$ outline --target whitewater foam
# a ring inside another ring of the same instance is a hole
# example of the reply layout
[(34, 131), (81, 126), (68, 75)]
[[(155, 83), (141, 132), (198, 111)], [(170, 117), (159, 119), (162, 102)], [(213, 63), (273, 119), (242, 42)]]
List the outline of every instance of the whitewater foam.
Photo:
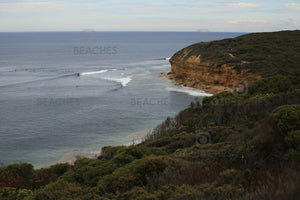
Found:
[(101, 70), (99, 71), (87, 72), (83, 72), (79, 74), (82, 76), (87, 75), (91, 75), (104, 73), (108, 71), (109, 70)]
[(102, 77), (102, 79), (107, 80), (114, 81), (121, 84), (123, 86), (121, 87), (125, 87), (132, 79), (131, 77), (118, 78), (110, 77)]
[(212, 94), (205, 93), (204, 91), (192, 88), (181, 86), (177, 86), (175, 87), (168, 87), (166, 88), (168, 91), (179, 92), (188, 94), (192, 96), (212, 96)]

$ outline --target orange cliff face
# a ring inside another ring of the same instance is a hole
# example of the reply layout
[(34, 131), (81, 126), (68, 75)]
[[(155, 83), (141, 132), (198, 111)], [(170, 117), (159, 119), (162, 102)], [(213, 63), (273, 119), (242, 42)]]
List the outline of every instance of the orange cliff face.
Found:
[(172, 77), (168, 77), (178, 83), (190, 87), (198, 88), (210, 93), (215, 94), (222, 91), (232, 91), (234, 86), (236, 86), (236, 83), (243, 82), (249, 84), (263, 78), (258, 74), (250, 73), (247, 69), (239, 71), (234, 69), (234, 63), (224, 64), (220, 67), (217, 68), (213, 62), (205, 62), (201, 61), (201, 56), (191, 56), (185, 59), (186, 53), (182, 55), (173, 56), (170, 60), (171, 65)]

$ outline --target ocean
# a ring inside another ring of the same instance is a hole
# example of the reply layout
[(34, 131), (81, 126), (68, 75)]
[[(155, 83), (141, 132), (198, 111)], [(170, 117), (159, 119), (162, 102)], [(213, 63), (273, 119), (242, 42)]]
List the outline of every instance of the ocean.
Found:
[(92, 30), (86, 30), (79, 32), (44, 32), (0, 33), (0, 165), (28, 162), (33, 164), (35, 168), (45, 167), (61, 159), (65, 155), (86, 152), (95, 153), (100, 152), (101, 146), (127, 144), (134, 140), (142, 138), (132, 138), (134, 133), (144, 133), (149, 131), (169, 116), (173, 116), (181, 110), (187, 107), (195, 97), (200, 99), (209, 95), (202, 91), (175, 85), (167, 79), (159, 77), (160, 72), (170, 72), (169, 58), (177, 51), (193, 43), (235, 37), (243, 33), (184, 32), (96, 32)]

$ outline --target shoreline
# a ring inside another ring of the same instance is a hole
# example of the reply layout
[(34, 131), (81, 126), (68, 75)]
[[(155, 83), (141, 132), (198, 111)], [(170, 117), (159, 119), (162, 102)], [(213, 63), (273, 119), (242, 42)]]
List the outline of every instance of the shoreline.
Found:
[(203, 91), (209, 94), (216, 94), (224, 91), (228, 91), (233, 92), (233, 88), (226, 86), (209, 84), (201, 83), (196, 83), (195, 81), (191, 80), (184, 80), (181, 78), (177, 78), (174, 74), (173, 72), (163, 72), (158, 76), (166, 78), (170, 80), (177, 85), (181, 85), (187, 87), (198, 89)]
[(133, 132), (128, 135), (124, 136), (120, 136), (121, 139), (117, 141), (121, 141), (121, 142), (113, 144), (109, 144), (89, 149), (81, 150), (77, 150), (66, 152), (61, 153), (60, 157), (57, 159), (48, 163), (41, 167), (39, 168), (47, 168), (53, 165), (58, 164), (67, 163), (73, 166), (77, 159), (82, 158), (86, 158), (97, 159), (97, 157), (101, 155), (103, 146), (127, 146), (140, 144), (143, 140), (150, 130), (143, 130), (139, 131)]

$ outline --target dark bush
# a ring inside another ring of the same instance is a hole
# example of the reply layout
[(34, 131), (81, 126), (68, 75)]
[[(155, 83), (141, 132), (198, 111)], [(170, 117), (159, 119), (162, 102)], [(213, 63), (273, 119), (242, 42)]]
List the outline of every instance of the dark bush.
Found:
[(22, 188), (27, 189), (31, 189), (33, 185), (34, 179), (34, 173), (33, 166), (30, 164), (23, 163), (25, 164), (15, 164), (0, 168), (0, 189), (4, 188), (5, 187), (13, 187), (18, 189)]
[(282, 134), (285, 135), (286, 135), (291, 131), (299, 130), (300, 128), (300, 105), (284, 105), (277, 108), (273, 111), (273, 115)]
[(276, 94), (282, 92), (286, 92), (290, 90), (291, 88), (292, 83), (291, 83), (290, 79), (284, 76), (273, 76), (275, 77), (271, 77), (260, 80), (255, 82), (249, 86), (249, 94), (253, 95), (256, 94), (269, 94), (271, 93)]

